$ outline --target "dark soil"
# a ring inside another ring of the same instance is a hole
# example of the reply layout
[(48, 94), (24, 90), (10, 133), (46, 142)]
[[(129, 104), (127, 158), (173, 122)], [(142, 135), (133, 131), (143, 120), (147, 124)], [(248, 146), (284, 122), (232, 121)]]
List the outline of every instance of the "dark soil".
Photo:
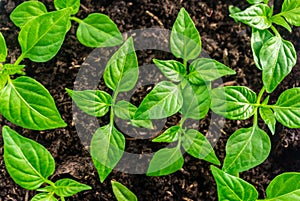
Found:
[[(155, 200), (159, 201), (168, 200), (203, 200), (208, 201), (217, 200), (216, 186), (209, 168), (210, 164), (187, 155), (185, 157), (185, 164), (181, 170), (173, 174), (162, 177), (147, 177), (143, 174), (130, 174), (114, 171), (109, 176), (104, 183), (100, 183), (97, 173), (87, 150), (88, 144), (80, 139), (77, 131), (79, 126), (84, 127), (88, 140), (97, 127), (81, 124), (75, 126), (76, 118), (89, 118), (78, 112), (72, 112), (72, 102), (64, 88), (73, 88), (76, 77), (81, 65), (93, 49), (84, 47), (77, 41), (75, 36), (77, 24), (73, 23), (72, 28), (68, 34), (62, 48), (54, 59), (46, 63), (36, 63), (26, 60), (22, 63), (27, 64), (26, 73), (40, 82), (50, 91), (63, 118), (69, 124), (66, 128), (44, 131), (35, 131), (23, 129), (11, 124), (0, 115), (0, 127), (8, 125), (26, 137), (33, 139), (45, 146), (52, 154), (56, 162), (56, 171), (51, 179), (56, 180), (67, 177), (92, 186), (92, 190), (86, 191), (67, 199), (79, 201), (116, 200), (113, 196), (110, 181), (114, 179), (124, 184), (135, 193), (140, 200)], [(224, 78), (223, 82), (227, 85), (245, 85), (258, 92), (262, 85), (260, 72), (254, 65), (250, 45), (250, 29), (243, 25), (235, 23), (228, 15), (228, 8), (230, 4), (244, 8), (248, 5), (242, 1), (193, 0), (124, 0), (104, 1), (81, 0), (82, 6), (77, 16), (82, 18), (93, 12), (101, 12), (109, 15), (123, 33), (137, 29), (150, 28), (162, 28), (170, 30), (181, 7), (185, 7), (196, 24), (202, 38), (203, 48), (210, 57), (226, 64), (236, 71), (237, 75)], [(272, 150), (268, 159), (261, 165), (241, 174), (242, 178), (254, 185), (260, 193), (260, 198), (265, 197), (265, 190), (269, 182), (277, 175), (286, 171), (300, 171), (300, 129), (287, 129), (278, 123), (276, 134), (271, 136), (272, 144)], [(13, 62), (21, 52), (17, 40), (18, 30), (9, 19), (9, 15), (15, 6), (21, 3), (21, 0), (1, 0), (0, 5), (0, 30), (6, 39), (10, 56), (8, 61)], [(3, 159), (3, 141), (0, 132), (0, 201), (28, 201), (37, 192), (24, 190), (13, 182), (6, 171)], [(251, 126), (251, 121), (226, 121), (223, 127), (219, 129), (218, 122), (207, 120), (201, 120), (198, 129), (209, 137), (216, 135), (207, 129), (212, 125), (217, 128), (212, 130), (221, 134), (214, 148), (219, 159), (223, 161), (225, 154), (225, 145), (228, 138), (237, 128)], [(163, 146), (152, 142), (147, 138), (159, 134), (160, 128), (153, 133), (134, 136), (137, 140), (127, 135), (126, 151), (142, 155), (156, 151)], [(280, 93), (287, 88), (299, 86), (300, 66), (299, 60), (293, 71), (271, 96), (271, 102), (275, 102)], [(137, 52), (140, 65), (151, 64), (152, 58), (171, 59), (171, 55), (162, 51), (150, 50), (142, 50)], [(293, 34), (284, 31), (283, 36), (295, 44), (298, 56), (300, 59), (300, 29), (295, 28)], [(142, 86), (136, 92), (133, 100), (137, 105), (152, 86)], [(175, 116), (167, 120), (166, 126), (175, 125), (179, 118)], [(53, 10), (53, 2), (49, 0), (43, 0), (49, 10)], [(100, 125), (107, 124), (107, 116), (97, 120)], [(143, 77), (139, 79), (151, 80), (156, 77), (149, 73), (149, 77)], [(144, 168), (142, 163), (134, 163), (137, 169)], [(265, 131), (269, 132), (266, 126), (261, 121), (261, 126)], [(99, 88), (110, 91), (100, 84)], [(158, 41), (163, 36), (156, 35)], [(130, 164), (130, 160), (124, 163)]]

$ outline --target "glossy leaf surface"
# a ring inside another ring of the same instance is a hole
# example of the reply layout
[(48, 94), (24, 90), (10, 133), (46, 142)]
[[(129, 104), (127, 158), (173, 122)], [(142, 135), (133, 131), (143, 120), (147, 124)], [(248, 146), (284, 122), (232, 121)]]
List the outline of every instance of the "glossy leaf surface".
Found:
[(282, 3), (282, 7), (281, 14), (280, 15), (284, 16), (287, 21), (291, 24), (296, 26), (300, 26), (300, 2), (297, 0), (284, 0), (283, 5)]
[(83, 184), (80, 183), (71, 179), (65, 178), (63, 179), (61, 179), (55, 182), (55, 185), (56, 187), (54, 192), (59, 196), (66, 197), (72, 196), (82, 191), (86, 190), (90, 190), (91, 188), (90, 186)]
[(79, 10), (80, 6), (80, 0), (54, 0), (54, 5), (57, 10), (60, 10), (66, 8), (70, 8), (72, 9), (71, 14), (75, 15)]
[(1, 32), (0, 33), (0, 62), (5, 62), (6, 60), (7, 55), (8, 53), (7, 49), (6, 42)]
[(36, 194), (30, 201), (58, 201), (53, 195), (45, 193), (38, 193), (40, 194)]
[(165, 61), (163, 60), (153, 59), (154, 64), (158, 67), (165, 77), (174, 82), (179, 82), (184, 79), (184, 77), (187, 73), (185, 68), (183, 64), (177, 61), (173, 60), (169, 60)]
[(180, 126), (173, 126), (171, 127), (166, 130), (161, 134), (157, 137), (152, 140), (152, 142), (166, 142), (170, 143), (178, 140), (179, 135), (181, 135), (182, 131)]
[(118, 201), (136, 201), (138, 200), (135, 194), (132, 192), (125, 186), (118, 182), (114, 181), (112, 181), (112, 186), (113, 192), (115, 196)]

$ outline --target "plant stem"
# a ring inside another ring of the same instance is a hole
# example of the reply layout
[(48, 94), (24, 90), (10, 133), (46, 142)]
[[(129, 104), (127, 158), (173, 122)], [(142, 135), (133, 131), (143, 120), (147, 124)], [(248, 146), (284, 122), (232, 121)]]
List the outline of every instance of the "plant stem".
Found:
[(70, 16), (70, 19), (75, 21), (75, 22), (79, 23), (79, 24), (83, 22), (82, 20), (76, 17), (72, 16), (71, 18)]
[(61, 197), (61, 201), (65, 201), (65, 198), (61, 196), (60, 199)]
[(25, 55), (22, 53), (15, 62), (14, 65), (19, 65), (22, 60), (23, 60)]
[(270, 27), (276, 36), (281, 38), (281, 35), (280, 34), (274, 26), (272, 26)]
[(113, 125), (114, 119), (114, 106), (117, 98), (118, 92), (118, 90), (116, 90), (113, 94), (111, 107), (110, 116), (110, 124)]
[(51, 181), (47, 179), (45, 179), (44, 182), (55, 188), (56, 188), (55, 184)]
[(257, 126), (258, 122), (258, 109), (261, 102), (262, 97), (265, 91), (265, 89), (263, 86), (259, 93), (257, 98), (256, 105), (259, 105), (255, 107), (254, 112), (254, 126)]

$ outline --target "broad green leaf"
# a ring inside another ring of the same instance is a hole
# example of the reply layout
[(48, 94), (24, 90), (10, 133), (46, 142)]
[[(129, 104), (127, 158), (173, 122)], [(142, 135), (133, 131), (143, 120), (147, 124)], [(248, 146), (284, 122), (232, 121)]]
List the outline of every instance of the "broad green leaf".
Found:
[(0, 91), (4, 88), (8, 80), (9, 76), (8, 74), (3, 71), (0, 71)]
[(25, 76), (21, 76), (14, 80), (7, 83), (7, 84), (0, 93), (0, 113), (7, 119), (13, 123), (22, 127), (35, 130), (41, 130), (52, 129), (66, 126), (66, 124), (61, 117), (56, 107), (53, 99), (47, 89), (43, 87), (40, 83), (33, 79)]
[(283, 17), (279, 15), (274, 15), (276, 16), (272, 16), (271, 21), (272, 19), (272, 22), (285, 28), (290, 32), (292, 32), (292, 31), (291, 27), (288, 23)]
[(123, 42), (123, 38), (116, 24), (106, 15), (98, 13), (95, 13), (88, 15), (88, 17), (80, 21), (76, 34), (79, 41), (84, 45), (88, 47), (110, 47), (118, 45), (122, 43)]
[(228, 174), (217, 168), (213, 166), (211, 166), (212, 173), (215, 179), (217, 186), (218, 196), (218, 200), (223, 201), (254, 201), (258, 199), (258, 193), (254, 186), (239, 178)]
[(7, 126), (3, 126), (2, 133), (4, 141), (4, 159), (6, 168), (8, 172), (12, 178), (17, 184), (26, 189), (30, 190), (34, 190), (40, 187), (45, 181), (48, 177), (54, 173), (55, 167), (55, 162), (53, 158), (46, 148), (34, 141), (26, 138), (20, 135), (16, 132)]
[(168, 60), (164, 61), (164, 60), (153, 59), (154, 64), (158, 67), (165, 77), (174, 82), (178, 82), (182, 81), (187, 73), (186, 69), (182, 63), (174, 60)]
[(69, 14), (75, 15), (79, 10), (80, 6), (80, 0), (54, 0), (54, 5), (57, 10), (60, 10), (66, 8), (71, 8), (72, 10), (73, 11)]
[(300, 128), (300, 101), (299, 103), (300, 97), (300, 88), (293, 88), (285, 91), (280, 95), (276, 103), (272, 108), (274, 112), (274, 114), (278, 122), (289, 128)]
[(240, 86), (226, 86), (228, 87), (217, 88), (212, 90), (211, 93), (211, 109), (216, 113), (225, 117), (229, 119), (236, 120), (244, 120), (249, 118), (253, 115), (255, 106), (254, 105), (256, 102), (257, 97), (255, 93), (250, 89), (246, 87)]
[(103, 182), (117, 164), (121, 158), (123, 154), (125, 147), (125, 139), (122, 133), (116, 129), (113, 125), (110, 124), (99, 128), (95, 133), (92, 138), (91, 145), (91, 155), (95, 166), (98, 172), (101, 182)]
[(172, 28), (172, 29), (170, 37), (170, 43), (171, 51), (175, 57), (184, 59), (185, 61), (196, 59), (199, 55), (201, 51), (201, 47), (202, 45), (200, 35), (192, 20), (187, 11), (183, 8), (182, 7)]
[(5, 39), (4, 38), (4, 37), (0, 31), (0, 62), (5, 62), (6, 60), (7, 55), (8, 53)]
[(62, 9), (64, 10), (50, 12), (39, 16), (27, 22), (22, 28), (19, 34), (18, 38), (24, 58), (28, 58), (33, 61), (38, 62), (45, 62), (51, 59), (56, 55), (60, 48), (64, 40), (66, 34), (70, 27), (70, 16), (69, 9)]
[(135, 85), (138, 79), (138, 63), (137, 58), (134, 47), (132, 37), (130, 37), (114, 54), (110, 59), (107, 64), (104, 73), (104, 80), (106, 85), (111, 89), (118, 92), (123, 92), (131, 90)]
[(52, 194), (42, 193), (38, 193), (40, 194), (36, 194), (30, 201), (58, 201)]
[(184, 163), (184, 160), (181, 151), (179, 147), (176, 147), (172, 148), (165, 148), (161, 149), (157, 152), (154, 155), (150, 162), (147, 172), (147, 176), (161, 176), (170, 174), (175, 172), (181, 169)]
[(261, 107), (260, 106), (259, 111), (261, 117), (267, 125), (273, 135), (275, 134), (275, 130), (276, 120), (275, 116), (273, 112), (270, 108)]
[(203, 134), (196, 130), (192, 129), (191, 129), (184, 133), (182, 140), (182, 145), (186, 152), (196, 158), (202, 159), (217, 165), (220, 165), (220, 162), (215, 154), (215, 153), (210, 143)]
[(169, 143), (177, 141), (179, 136), (181, 135), (182, 131), (180, 126), (173, 126), (171, 127), (166, 130), (161, 134), (157, 137), (152, 140), (152, 142), (165, 142)]
[(203, 81), (213, 81), (224, 76), (228, 75), (232, 75), (236, 73), (235, 71), (229, 68), (223, 64), (215, 60), (207, 58), (199, 58), (191, 63), (190, 67), (189, 80), (192, 83), (196, 85), (199, 84), (203, 83)]
[(59, 196), (66, 197), (72, 196), (82, 191), (86, 190), (90, 190), (91, 188), (90, 186), (83, 184), (80, 183), (71, 179), (65, 178), (63, 179), (61, 179), (55, 182), (55, 185), (56, 187), (54, 192)]
[(66, 90), (78, 107), (83, 111), (88, 114), (96, 117), (100, 117), (105, 115), (109, 110), (109, 108), (111, 105), (112, 99), (110, 95), (107, 92), (98, 90), (94, 90), (74, 91), (66, 88)]
[(138, 200), (135, 194), (132, 192), (125, 186), (120, 183), (115, 181), (111, 181), (112, 185), (113, 192), (115, 196), (118, 201), (136, 201)]
[(262, 67), (260, 61), (260, 51), (262, 47), (273, 35), (270, 31), (266, 29), (264, 30), (254, 29), (253, 27), (252, 31), (251, 42), (251, 46), (253, 54), (254, 60), (256, 67), (262, 70)]
[(272, 23), (272, 22), (270, 19), (273, 13), (273, 11), (268, 5), (264, 4), (256, 4), (249, 7), (245, 10), (237, 13), (231, 14), (230, 13), (230, 17), (234, 18), (234, 19), (239, 21), (252, 27), (258, 29), (262, 30), (271, 27)]
[(245, 171), (258, 165), (262, 163), (268, 156), (270, 152), (271, 146), (270, 138), (265, 132), (256, 126), (248, 128), (242, 128), (234, 132), (230, 137), (226, 145), (226, 155), (223, 166), (223, 170), (228, 173), (236, 173)]
[(248, 0), (246, 1), (250, 4), (256, 4), (264, 2), (266, 0)]
[(178, 86), (170, 82), (166, 81), (162, 81), (156, 85), (144, 99), (138, 108), (134, 117), (134, 118), (138, 120), (141, 119), (160, 119), (168, 117), (178, 112), (182, 105), (183, 100), (182, 97), (180, 90), (179, 91)]
[(26, 1), (19, 5), (14, 9), (10, 15), (10, 18), (15, 25), (19, 27), (22, 27), (31, 20), (39, 16), (43, 15), (47, 13), (47, 10), (44, 4), (38, 1)]
[(198, 85), (198, 86), (190, 84), (187, 84), (183, 90), (182, 91), (183, 103), (180, 112), (184, 117), (185, 118), (189, 118), (197, 120), (204, 118), (207, 114), (209, 110), (210, 104), (210, 94), (208, 86), (204, 83), (202, 85)]
[(295, 26), (300, 26), (300, 2), (297, 0), (284, 0), (283, 4), (282, 5), (282, 9), (280, 15), (284, 16), (287, 21), (291, 24)]
[(259, 55), (260, 61), (262, 68), (262, 79), (267, 92), (269, 93), (273, 92), (278, 85), (291, 71), (295, 65), (297, 60), (296, 52), (294, 47), (292, 43), (283, 39), (280, 37), (274, 36), (269, 39), (262, 47)]
[(300, 182), (299, 184), (300, 178), (300, 173), (292, 172), (287, 172), (289, 173), (284, 173), (274, 178), (268, 186), (266, 191), (267, 197), (266, 201), (292, 201), (296, 200), (295, 201), (300, 199)]

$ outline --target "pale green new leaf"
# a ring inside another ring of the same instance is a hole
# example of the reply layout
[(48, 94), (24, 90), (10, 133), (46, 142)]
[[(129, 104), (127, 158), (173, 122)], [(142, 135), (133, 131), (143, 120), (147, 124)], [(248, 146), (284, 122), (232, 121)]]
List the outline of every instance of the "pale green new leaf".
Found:
[(30, 201), (58, 201), (52, 194), (42, 193), (38, 193), (40, 194), (36, 194)]
[(288, 23), (283, 17), (279, 15), (274, 15), (276, 16), (272, 16), (271, 21), (272, 19), (272, 22), (285, 28), (290, 32), (292, 32), (292, 28), (291, 27)]
[(53, 99), (47, 89), (38, 82), (32, 78), (24, 76), (21, 76), (14, 80), (9, 82), (3, 89), (0, 93), (0, 113), (7, 119), (13, 123), (22, 127), (35, 130), (41, 130), (52, 129), (66, 126), (66, 123), (62, 119), (56, 107)]
[(173, 126), (171, 127), (166, 130), (161, 134), (157, 137), (152, 140), (152, 142), (165, 142), (169, 143), (177, 141), (179, 136), (181, 135), (182, 131), (180, 126)]
[(34, 141), (26, 138), (20, 135), (16, 132), (7, 126), (3, 126), (2, 133), (4, 141), (4, 159), (6, 168), (8, 172), (12, 178), (17, 184), (26, 189), (30, 190), (34, 190), (40, 187), (45, 181), (48, 177), (54, 173), (55, 167), (55, 162), (53, 158), (46, 148)]
[(176, 147), (172, 148), (165, 148), (161, 149), (157, 152), (154, 155), (150, 162), (147, 172), (147, 176), (161, 176), (170, 174), (175, 172), (181, 169), (184, 163), (184, 160), (181, 151), (179, 147)]
[(248, 128), (242, 128), (234, 132), (230, 137), (226, 145), (226, 155), (223, 166), (223, 170), (228, 173), (236, 173), (245, 171), (258, 165), (262, 163), (268, 156), (270, 152), (271, 146), (270, 138), (265, 132), (256, 126)]
[(54, 0), (54, 5), (57, 10), (60, 10), (66, 8), (71, 8), (72, 10), (73, 11), (69, 14), (75, 15), (79, 10), (80, 6), (80, 0)]
[(186, 132), (182, 138), (182, 145), (186, 152), (196, 158), (202, 159), (217, 165), (220, 165), (220, 162), (215, 154), (215, 153), (210, 143), (203, 134), (196, 130), (192, 129), (191, 129)]
[(141, 119), (160, 119), (168, 117), (178, 112), (182, 105), (183, 101), (183, 99), (180, 91), (178, 88), (178, 86), (170, 82), (166, 81), (162, 81), (156, 85), (144, 99), (138, 108), (134, 117), (134, 118), (138, 120)]
[(287, 21), (291, 24), (296, 26), (300, 26), (300, 1), (298, 0), (284, 0), (283, 4), (282, 5), (282, 9), (280, 15), (284, 16)]
[(98, 128), (92, 138), (91, 145), (91, 155), (95, 166), (98, 172), (101, 182), (103, 182), (117, 164), (121, 158), (123, 154), (125, 147), (125, 139), (122, 133), (115, 128), (112, 124), (110, 124), (105, 126)]
[(259, 110), (260, 115), (261, 117), (267, 125), (273, 135), (275, 134), (276, 119), (274, 114), (272, 110), (269, 108), (260, 107)]
[(181, 8), (180, 12), (179, 12), (176, 20), (172, 28), (170, 39), (170, 43), (171, 51), (175, 57), (184, 59), (185, 60), (191, 60), (196, 59), (199, 55), (201, 51), (201, 47), (202, 45), (199, 32), (198, 31), (193, 22), (187, 11), (183, 8)]
[(10, 18), (13, 23), (17, 26), (21, 28), (22, 27), (31, 20), (37, 17), (46, 13), (47, 13), (47, 10), (44, 4), (38, 1), (26, 1), (19, 5), (14, 9), (10, 15)]
[(54, 191), (58, 196), (67, 197), (72, 196), (82, 191), (86, 190), (90, 190), (91, 188), (90, 186), (83, 184), (80, 183), (71, 179), (65, 178), (63, 179), (61, 179), (55, 182), (55, 185), (56, 187)]
[(74, 91), (66, 88), (66, 90), (78, 107), (83, 111), (88, 114), (96, 117), (100, 117), (105, 115), (109, 110), (109, 108), (111, 105), (112, 99), (110, 95), (107, 92), (98, 90), (94, 90)]
[(270, 38), (267, 42), (264, 43), (260, 51), (259, 55), (260, 61), (262, 68), (262, 79), (267, 92), (269, 93), (273, 92), (281, 81), (290, 73), (292, 69), (295, 65), (297, 60), (296, 52), (294, 47), (292, 43), (283, 39), (280, 37), (275, 36)]
[(86, 46), (91, 47), (110, 47), (118, 45), (122, 43), (123, 42), (123, 38), (116, 24), (106, 15), (98, 13), (95, 13), (88, 15), (88, 17), (80, 21), (76, 34), (77, 37), (80, 42), (81, 43)]
[(218, 196), (218, 200), (223, 201), (256, 201), (258, 198), (258, 193), (254, 186), (239, 178), (226, 173), (219, 169), (213, 166), (211, 166), (212, 173), (215, 179), (217, 186)]
[(123, 92), (131, 90), (135, 85), (138, 79), (138, 64), (137, 57), (135, 51), (132, 37), (130, 37), (113, 55), (108, 62), (105, 69), (104, 74), (104, 80), (106, 85), (111, 89), (118, 92)]
[(257, 97), (255, 93), (250, 89), (246, 87), (240, 86), (226, 86), (228, 87), (216, 88), (211, 91), (211, 108), (215, 113), (223, 116), (229, 119), (236, 120), (244, 120), (249, 118), (253, 115), (255, 106), (254, 105), (256, 102)]
[(7, 55), (8, 53), (5, 39), (4, 38), (4, 37), (0, 31), (0, 62), (5, 62), (6, 60)]
[(266, 0), (248, 0), (246, 1), (250, 4), (256, 4), (264, 2)]
[(111, 181), (112, 185), (113, 192), (115, 196), (118, 201), (136, 201), (138, 200), (135, 194), (132, 192), (125, 186), (120, 183), (115, 181)]
[(158, 67), (165, 77), (174, 82), (178, 82), (182, 81), (187, 73), (186, 69), (182, 63), (174, 60), (168, 60), (164, 61), (164, 60), (153, 59), (154, 64)]

